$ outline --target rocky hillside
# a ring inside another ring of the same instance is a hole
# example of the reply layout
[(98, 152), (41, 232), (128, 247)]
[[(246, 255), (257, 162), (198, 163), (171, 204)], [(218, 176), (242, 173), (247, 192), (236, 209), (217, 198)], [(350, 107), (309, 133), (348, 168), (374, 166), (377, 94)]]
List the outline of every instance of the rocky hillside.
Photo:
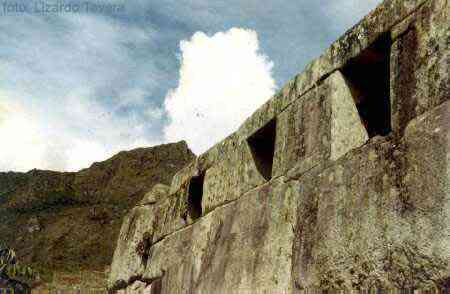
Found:
[(0, 173), (0, 242), (16, 250), (19, 260), (41, 271), (44, 279), (50, 279), (54, 271), (103, 270), (110, 265), (123, 217), (156, 183), (170, 183), (174, 174), (195, 157), (184, 141), (150, 148), (142, 148), (120, 153), (103, 162), (95, 163), (89, 168), (73, 173), (33, 170), (27, 173)]

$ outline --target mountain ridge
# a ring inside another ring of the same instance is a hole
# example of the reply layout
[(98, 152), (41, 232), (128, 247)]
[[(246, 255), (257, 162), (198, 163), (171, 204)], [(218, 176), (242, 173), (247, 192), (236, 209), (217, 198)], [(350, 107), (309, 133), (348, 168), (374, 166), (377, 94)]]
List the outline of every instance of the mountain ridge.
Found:
[(120, 152), (105, 161), (93, 163), (90, 167), (76, 172), (60, 172), (33, 169), (25, 173), (15, 172), (0, 172), (0, 241), (17, 252), (18, 260), (35, 267), (43, 273), (44, 280), (49, 279), (56, 270), (75, 271), (81, 268), (88, 270), (102, 270), (108, 267), (110, 263), (123, 216), (157, 183), (170, 183), (174, 174), (180, 169), (195, 158), (185, 141), (179, 142)]

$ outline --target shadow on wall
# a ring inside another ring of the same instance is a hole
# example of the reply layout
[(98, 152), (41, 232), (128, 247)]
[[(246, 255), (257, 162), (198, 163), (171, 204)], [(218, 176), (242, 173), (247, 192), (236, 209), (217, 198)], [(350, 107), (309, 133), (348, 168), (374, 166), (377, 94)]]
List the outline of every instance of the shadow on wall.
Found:
[(275, 150), (276, 130), (276, 119), (272, 119), (272, 120), (256, 132), (256, 133), (249, 137), (247, 141), (251, 151), (251, 153), (257, 169), (262, 176), (268, 181), (272, 178), (273, 159)]
[(192, 220), (195, 220), (201, 217), (203, 212), (202, 206), (203, 192), (204, 181), (205, 177), (205, 173), (204, 172), (197, 176), (192, 178), (189, 184), (188, 193), (188, 213)]
[(385, 136), (391, 132), (391, 115), (390, 92), (390, 57), (392, 41), (389, 33), (385, 33), (380, 37), (369, 47), (363, 51), (355, 58), (350, 60), (346, 66), (341, 70), (350, 89), (362, 121), (370, 138), (378, 135)]

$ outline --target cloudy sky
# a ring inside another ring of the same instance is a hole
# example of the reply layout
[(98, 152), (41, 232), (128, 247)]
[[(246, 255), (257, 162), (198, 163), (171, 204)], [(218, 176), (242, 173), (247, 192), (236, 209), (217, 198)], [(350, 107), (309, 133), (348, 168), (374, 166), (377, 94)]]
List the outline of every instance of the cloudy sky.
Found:
[[(196, 154), (203, 152), (237, 128), (249, 115), (314, 58), (318, 56), (338, 37), (378, 4), (380, 0), (129, 0), (63, 2), (32, 0), (0, 0), (0, 171), (27, 171), (33, 168), (72, 171), (90, 166), (95, 161), (101, 161), (122, 150), (182, 140), (186, 140)], [(65, 4), (64, 10), (60, 7), (55, 10), (54, 3)]]

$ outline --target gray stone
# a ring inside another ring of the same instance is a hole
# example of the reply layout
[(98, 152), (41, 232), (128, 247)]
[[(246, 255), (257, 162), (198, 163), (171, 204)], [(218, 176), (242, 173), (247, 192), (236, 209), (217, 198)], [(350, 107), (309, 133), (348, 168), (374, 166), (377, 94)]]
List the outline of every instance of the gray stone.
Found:
[(139, 203), (139, 205), (149, 205), (154, 204), (164, 198), (165, 196), (169, 195), (170, 189), (170, 187), (166, 185), (160, 184), (156, 184), (148, 193), (144, 195), (144, 197)]
[(450, 62), (449, 57), (449, 31), (448, 27), (449, 9), (447, 1), (443, 0), (433, 0), (428, 2), (418, 11), (394, 28), (394, 34), (397, 38), (392, 47), (391, 66), (391, 87), (393, 123), (393, 129), (401, 136), (406, 126), (411, 119), (442, 103), (450, 98), (448, 70)]
[(331, 149), (330, 160), (336, 160), (351, 150), (361, 146), (369, 139), (366, 129), (362, 123), (350, 89), (341, 73), (337, 71), (331, 75), (327, 81), (329, 80), (331, 85), (331, 92), (330, 96), (331, 104)]
[[(387, 0), (341, 38), (246, 120), (236, 132), (201, 155), (174, 177), (171, 187), (156, 197), (152, 194), (126, 218), (116, 251), (109, 284), (111, 290), (125, 289), (130, 293), (151, 289), (156, 293), (302, 293), (306, 290), (419, 289), (450, 286), (450, 143), (449, 139), (450, 113), (448, 98), (448, 4), (446, 0)], [(362, 59), (363, 69), (356, 78), (349, 71), (358, 67)], [(379, 96), (376, 87), (385, 85), (386, 92)], [(363, 93), (373, 89), (377, 95)], [(384, 72), (377, 71), (381, 63)]]

